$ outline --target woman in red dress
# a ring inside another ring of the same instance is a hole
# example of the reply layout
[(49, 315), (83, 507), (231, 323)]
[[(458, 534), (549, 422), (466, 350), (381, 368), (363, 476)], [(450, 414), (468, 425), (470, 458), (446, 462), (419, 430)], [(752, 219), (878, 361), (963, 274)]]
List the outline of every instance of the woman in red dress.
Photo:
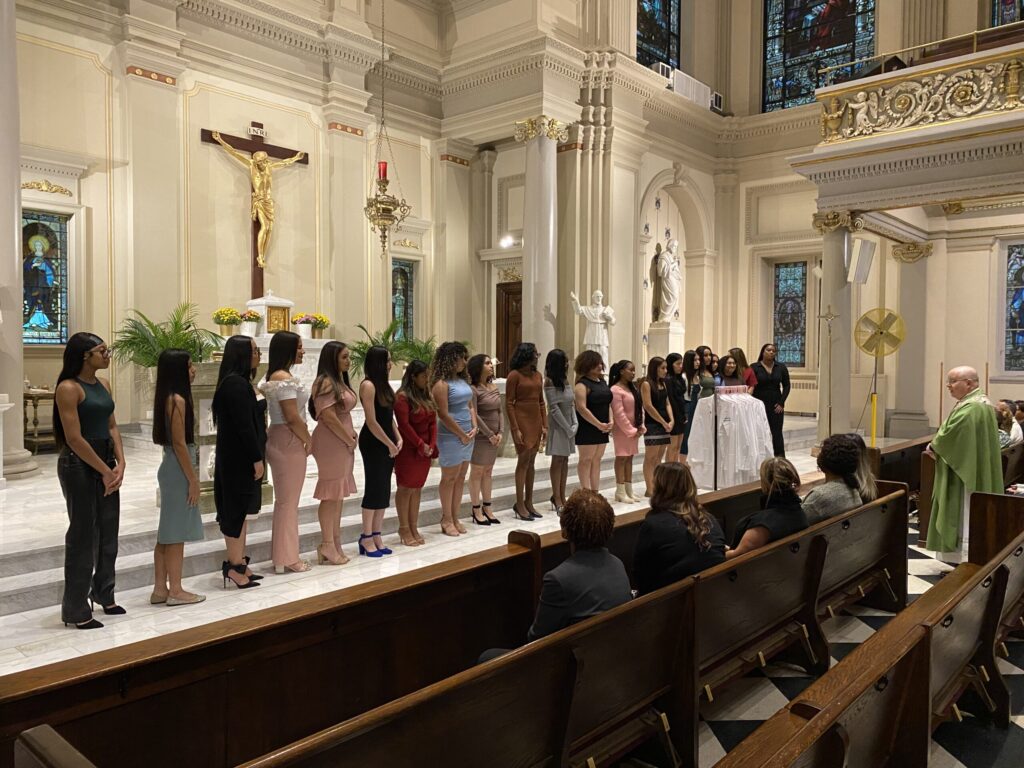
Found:
[(399, 535), (403, 544), (407, 546), (419, 546), (426, 542), (417, 529), (420, 506), (420, 497), (433, 459), (438, 457), (436, 408), (428, 390), (428, 366), (421, 361), (415, 360), (408, 364), (394, 406), (395, 416), (403, 442), (402, 449), (395, 459), (395, 472), (397, 481), (396, 504), (399, 521)]

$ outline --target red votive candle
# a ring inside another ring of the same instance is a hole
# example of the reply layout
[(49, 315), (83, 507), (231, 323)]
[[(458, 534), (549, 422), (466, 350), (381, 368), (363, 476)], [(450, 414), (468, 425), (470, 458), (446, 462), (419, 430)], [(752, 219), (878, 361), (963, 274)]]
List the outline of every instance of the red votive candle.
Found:
[(378, 161), (377, 165), (378, 171), (378, 179), (385, 180), (387, 179), (387, 167), (388, 165), (386, 161)]

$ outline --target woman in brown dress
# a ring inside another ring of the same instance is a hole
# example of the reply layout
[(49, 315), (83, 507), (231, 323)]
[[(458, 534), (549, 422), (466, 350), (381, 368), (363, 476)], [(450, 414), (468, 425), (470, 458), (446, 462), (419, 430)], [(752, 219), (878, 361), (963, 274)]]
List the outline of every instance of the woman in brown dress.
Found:
[(515, 472), (516, 500), (513, 510), (517, 518), (524, 521), (542, 517), (533, 506), (534, 466), (535, 456), (546, 439), (547, 427), (546, 414), (543, 402), (543, 379), (537, 368), (539, 354), (534, 344), (525, 341), (517, 346), (509, 365), (511, 371), (506, 382), (506, 408), (511, 432), (518, 458)]
[(470, 465), (470, 491), (473, 522), (479, 525), (492, 525), (501, 523), (491, 514), (492, 472), (502, 437), (503, 424), (500, 391), (494, 383), (494, 366), (492, 358), (485, 354), (476, 354), (468, 362), (468, 371), (475, 398), (478, 430), (475, 440)]

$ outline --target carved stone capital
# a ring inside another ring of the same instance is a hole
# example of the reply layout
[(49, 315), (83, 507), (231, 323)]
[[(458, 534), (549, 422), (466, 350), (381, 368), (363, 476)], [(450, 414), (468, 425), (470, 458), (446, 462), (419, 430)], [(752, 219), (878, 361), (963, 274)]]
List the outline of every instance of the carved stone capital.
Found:
[(896, 245), (892, 248), (892, 255), (895, 260), (902, 263), (910, 264), (918, 261), (931, 255), (933, 250), (933, 244), (929, 242), (923, 243), (918, 243), (913, 242)]
[(537, 117), (515, 122), (514, 137), (517, 142), (523, 142), (531, 140), (540, 135), (544, 135), (549, 139), (556, 141), (564, 142), (568, 140), (568, 125), (542, 114)]
[(814, 228), (819, 234), (824, 235), (832, 232), (841, 227), (853, 232), (864, 229), (865, 223), (863, 218), (859, 213), (839, 210), (814, 213), (812, 223)]

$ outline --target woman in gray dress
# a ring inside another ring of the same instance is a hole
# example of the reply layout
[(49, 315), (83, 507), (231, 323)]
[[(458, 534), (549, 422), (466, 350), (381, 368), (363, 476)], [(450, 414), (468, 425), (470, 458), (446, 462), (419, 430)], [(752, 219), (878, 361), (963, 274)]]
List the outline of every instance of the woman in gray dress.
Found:
[(196, 370), (187, 351), (179, 349), (167, 349), (161, 353), (158, 362), (153, 412), (154, 418), (153, 441), (163, 447), (163, 459), (158, 471), (158, 482), (160, 493), (160, 507), (157, 543), (154, 549), (155, 580), (150, 602), (154, 604), (165, 603), (172, 606), (202, 602), (206, 596), (185, 591), (181, 583), (183, 560), (184, 542), (202, 540), (204, 536), (202, 521), (197, 507), (200, 493), (197, 468), (198, 458), (194, 437), (194, 412), (191, 389)]
[(494, 382), (494, 365), (491, 357), (484, 354), (476, 354), (468, 361), (467, 368), (476, 403), (477, 423), (478, 431), (475, 438), (470, 464), (470, 488), (473, 522), (479, 525), (495, 525), (501, 522), (491, 514), (492, 472), (502, 437), (503, 425), (501, 397), (497, 386)]
[(577, 430), (577, 419), (574, 401), (573, 387), (567, 380), (569, 361), (565, 352), (560, 349), (552, 349), (547, 355), (545, 365), (545, 386), (544, 391), (549, 418), (549, 431), (545, 455), (551, 456), (550, 473), (552, 492), (551, 503), (556, 512), (560, 512), (566, 501), (566, 486), (568, 470), (568, 457), (576, 451), (574, 438)]

